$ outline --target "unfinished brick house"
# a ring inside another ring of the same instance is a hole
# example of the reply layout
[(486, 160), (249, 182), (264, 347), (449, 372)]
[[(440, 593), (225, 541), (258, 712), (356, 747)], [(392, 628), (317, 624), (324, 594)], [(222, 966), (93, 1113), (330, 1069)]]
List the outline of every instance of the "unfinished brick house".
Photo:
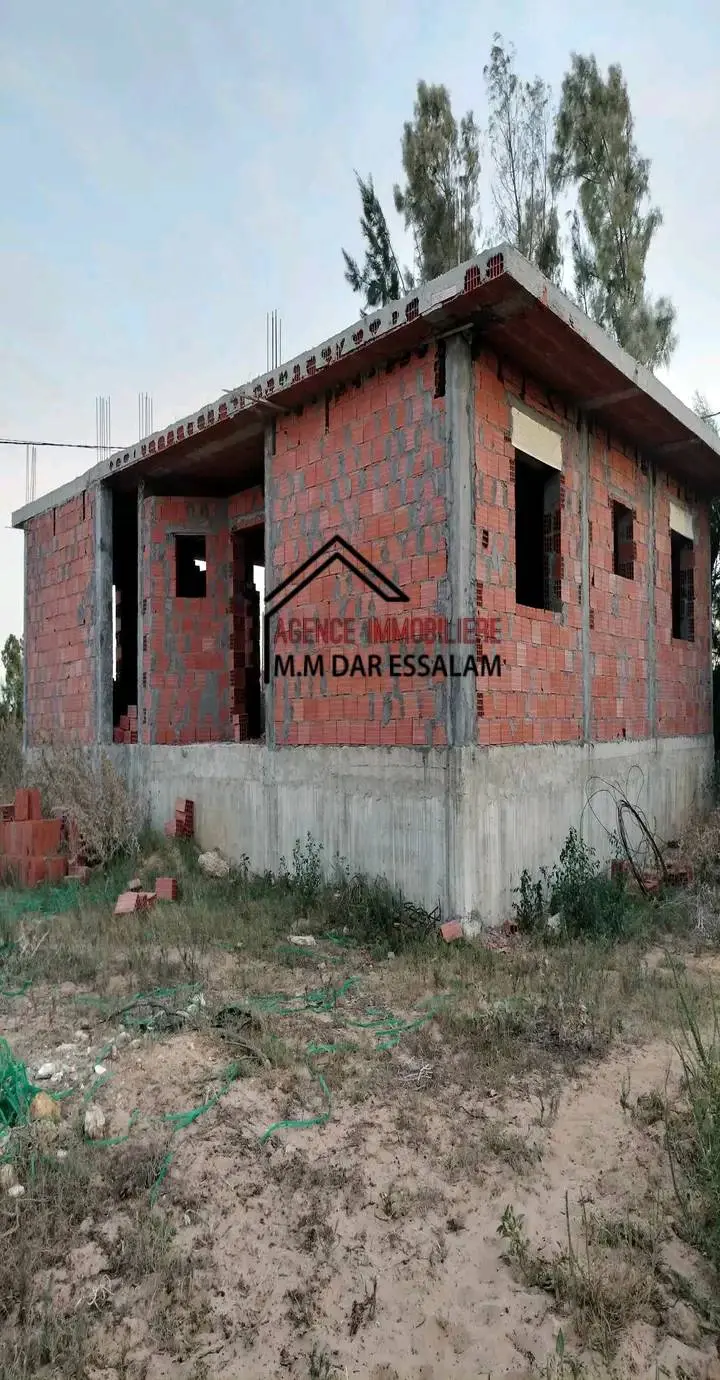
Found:
[[(624, 780), (633, 764), (643, 768), (642, 804), (662, 836), (674, 835), (701, 799), (711, 758), (709, 496), (720, 489), (719, 442), (710, 429), (610, 340), (512, 249), (502, 245), (361, 321), (339, 335), (111, 458), (13, 515), (26, 540), (26, 736), (29, 750), (49, 741), (107, 746), (160, 826), (178, 795), (194, 799), (199, 841), (271, 869), (308, 833), (351, 865), (389, 878), (448, 915), (487, 924), (505, 913), (521, 870), (552, 861), (581, 815), (590, 776)], [(586, 810), (583, 825), (595, 847), (607, 854), (606, 834)], [(259, 567), (264, 569), (268, 636), (261, 629)]]

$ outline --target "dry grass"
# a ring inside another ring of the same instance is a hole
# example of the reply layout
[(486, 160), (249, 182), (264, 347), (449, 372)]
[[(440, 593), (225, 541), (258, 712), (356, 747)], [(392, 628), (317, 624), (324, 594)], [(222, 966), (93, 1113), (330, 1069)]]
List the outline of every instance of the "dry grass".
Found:
[[(289, 1281), (278, 1327), (289, 1325), (301, 1340), (301, 1376), (342, 1373), (316, 1333), (323, 1322), (321, 1298), (341, 1250), (336, 1216), (364, 1211), (388, 1234), (435, 1233), (424, 1273), (438, 1280), (466, 1224), (457, 1204), (489, 1176), (523, 1179), (536, 1167), (566, 1081), (604, 1058), (615, 1042), (666, 1035), (677, 1027), (677, 980), (674, 968), (636, 942), (612, 947), (581, 943), (546, 947), (530, 942), (506, 954), (476, 945), (418, 944), (390, 961), (325, 937), (321, 913), (313, 912), (317, 945), (310, 953), (287, 946), (287, 936), (307, 923), (306, 906), (290, 884), (249, 878), (241, 868), (226, 881), (210, 882), (199, 874), (192, 846), (146, 839), (143, 849), (115, 862), (85, 890), (5, 897), (0, 910), (0, 988), (20, 990), (25, 982), (57, 1043), (78, 1018), (77, 996), (92, 998), (80, 1009), (97, 1047), (140, 1017), (131, 998), (156, 986), (201, 985), (206, 1003), (186, 1019), (186, 992), (168, 1002), (181, 1013), (178, 1023), (147, 1030), (140, 1053), (152, 1067), (155, 1047), (175, 1041), (178, 1030), (200, 1035), (203, 1061), (239, 1061), (242, 1099), (217, 1122), (227, 1163), (244, 1156), (241, 1196), (269, 1195), (284, 1248), (298, 1252), (301, 1278)], [(76, 1117), (66, 1116), (53, 1144), (38, 1146), (37, 1130), (17, 1134), (13, 1151), (25, 1198), (0, 1200), (0, 1380), (29, 1380), (30, 1375), (84, 1376), (94, 1364), (136, 1374), (103, 1354), (102, 1336), (119, 1328), (126, 1309), (145, 1318), (153, 1348), (177, 1361), (191, 1357), (208, 1314), (202, 1250), (177, 1244), (184, 1222), (207, 1208), (197, 1187), (173, 1184), (162, 1209), (151, 1209), (148, 1198), (167, 1150), (167, 1139), (140, 1134), (125, 1145), (99, 1149), (83, 1144)], [(562, 1251), (546, 1258), (533, 1249), (516, 1217), (505, 1215), (505, 1238), (513, 1265), (526, 1283), (548, 1290), (575, 1321), (580, 1342), (611, 1356), (614, 1336), (633, 1319), (661, 1317), (665, 1283), (658, 1255), (666, 1223), (582, 1216)], [(345, 1119), (347, 1134), (332, 1162), (249, 1143), (245, 1099), (270, 1098), (276, 1119), (304, 1117), (324, 1106), (315, 1075), (320, 1070), (331, 1092), (331, 1133)], [(112, 902), (134, 872), (150, 890), (157, 874), (178, 876), (182, 901), (137, 916), (113, 917)], [(107, 1266), (89, 1289), (66, 1299), (55, 1279), (70, 1251), (89, 1244), (104, 1252)], [(378, 1123), (384, 1127), (384, 1150), (410, 1149), (414, 1165), (426, 1161), (423, 1180), (403, 1179), (392, 1162), (373, 1180), (364, 1160)], [(371, 1276), (346, 1301), (347, 1322), (365, 1342), (376, 1309)], [(523, 1096), (540, 1110), (528, 1135), (505, 1124), (504, 1103)], [(262, 1307), (249, 1304), (229, 1325), (250, 1349), (262, 1329)], [(380, 1011), (408, 1024), (394, 1049), (382, 1050), (372, 1023)], [(273, 992), (298, 998), (292, 1015), (262, 1000)], [(636, 1109), (638, 1130), (666, 1112), (648, 1104)], [(335, 1004), (316, 1005), (318, 990), (342, 992)], [(74, 984), (71, 997), (59, 994), (62, 983)], [(492, 1097), (492, 1117), (480, 1109)], [(377, 1313), (385, 1307), (382, 1281)]]
[(77, 851), (91, 865), (106, 865), (119, 855), (135, 851), (138, 841), (139, 806), (105, 753), (66, 747), (43, 748), (31, 771), (33, 783), (39, 787), (46, 810), (54, 816), (62, 816), (68, 821), (77, 838)]
[(600, 1352), (608, 1360), (612, 1359), (624, 1330), (637, 1319), (657, 1324), (661, 1321), (665, 1299), (650, 1256), (636, 1242), (615, 1234), (611, 1242), (592, 1230), (586, 1211), (582, 1206), (579, 1239), (573, 1239), (569, 1206), (566, 1198), (566, 1248), (547, 1256), (534, 1250), (524, 1230), (524, 1221), (510, 1206), (506, 1208), (498, 1232), (507, 1243), (507, 1258), (525, 1284), (548, 1292), (570, 1314), (581, 1346)]

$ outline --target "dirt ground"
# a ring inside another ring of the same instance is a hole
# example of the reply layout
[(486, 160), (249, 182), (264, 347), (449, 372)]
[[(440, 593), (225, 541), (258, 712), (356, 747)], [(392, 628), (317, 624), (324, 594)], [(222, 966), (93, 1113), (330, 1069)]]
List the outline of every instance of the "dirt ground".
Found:
[[(230, 1380), (235, 1377), (361, 1377), (365, 1380), (465, 1380), (585, 1376), (719, 1380), (717, 1282), (707, 1264), (682, 1241), (660, 1110), (681, 1093), (675, 1017), (680, 979), (703, 1001), (720, 963), (714, 950), (684, 938), (653, 948), (532, 947), (516, 941), (504, 952), (469, 943), (386, 957), (321, 936), (309, 949), (287, 945), (287, 916), (275, 916), (265, 940), (253, 949), (249, 912), (240, 944), (188, 937), (199, 912), (191, 904), (162, 907), (163, 920), (113, 919), (111, 900), (77, 915), (35, 917), (20, 942), (32, 959), (28, 984), (0, 997), (0, 1031), (36, 1086), (63, 1093), (60, 1121), (26, 1127), (15, 1167), (24, 1194), (0, 1197), (0, 1380), (38, 1374), (102, 1380)], [(101, 1107), (105, 1122), (99, 1141), (89, 1141), (82, 1128), (89, 1107)], [(136, 1001), (139, 985), (156, 996)]]

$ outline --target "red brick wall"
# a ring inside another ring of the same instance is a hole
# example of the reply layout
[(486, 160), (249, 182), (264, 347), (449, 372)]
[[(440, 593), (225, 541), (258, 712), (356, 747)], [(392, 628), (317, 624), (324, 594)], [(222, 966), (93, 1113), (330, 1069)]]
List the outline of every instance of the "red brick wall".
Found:
[[(387, 604), (365, 589), (354, 575), (336, 566), (318, 578), (283, 611), (283, 618), (352, 618), (359, 630), (371, 616), (447, 615), (447, 533), (444, 399), (435, 399), (435, 352), (431, 349), (367, 378), (326, 402), (322, 395), (300, 415), (276, 420), (275, 454), (270, 461), (272, 562), (266, 577), (266, 594), (335, 534), (343, 536), (411, 597), (408, 605)], [(442, 680), (395, 679), (386, 674), (379, 678), (274, 679), (276, 744), (439, 745), (446, 744), (445, 684)], [(382, 653), (385, 665), (390, 652), (425, 649), (396, 646), (336, 648), (351, 657), (356, 651)], [(271, 652), (290, 650), (271, 643)]]
[[(648, 719), (650, 651), (648, 629), (650, 567), (649, 562), (649, 475), (644, 475), (634, 455), (626, 454), (604, 434), (590, 436), (590, 492), (591, 626), (590, 630), (591, 672), (591, 737), (599, 742), (617, 738), (644, 739), (653, 733)], [(633, 538), (636, 550), (632, 580), (613, 573), (614, 534), (613, 501), (633, 511)]]
[(693, 511), (695, 528), (695, 567), (694, 571), (695, 611), (694, 641), (672, 639), (671, 596), (671, 562), (669, 520), (671, 500), (683, 503), (683, 496), (676, 483), (663, 476), (656, 489), (657, 573), (656, 587), (657, 701), (658, 733), (662, 736), (708, 733), (712, 732), (712, 708), (710, 684), (710, 620), (708, 604), (710, 548), (709, 515), (707, 507), (686, 505)]
[(252, 525), (255, 520), (262, 520), (264, 513), (264, 494), (262, 485), (257, 485), (232, 496), (228, 501), (228, 518), (231, 528), (236, 528), (248, 525)]
[[(490, 657), (498, 650), (503, 661), (501, 678), (478, 678), (478, 741), (484, 745), (517, 743), (576, 742), (582, 738), (583, 712), (582, 699), (581, 610), (577, 596), (581, 568), (580, 477), (576, 464), (564, 462), (565, 498), (562, 513), (562, 612), (522, 608), (515, 601), (515, 452), (509, 438), (511, 426), (509, 388), (515, 384), (518, 394), (523, 381), (511, 379), (506, 368), (501, 382), (496, 359), (488, 355), (475, 362), (477, 582), (478, 617), (497, 618), (503, 646), (482, 648)], [(551, 416), (550, 410), (540, 391), (528, 385), (524, 393), (527, 406)], [(571, 447), (566, 442), (564, 460)]]
[(25, 672), (27, 680), (27, 740), (30, 747), (50, 742), (88, 744), (94, 740), (94, 662), (91, 636), (94, 616), (93, 562), (94, 556), (94, 493), (90, 489), (56, 508), (31, 520), (26, 526), (26, 587)]
[[(231, 547), (227, 501), (220, 499), (147, 498), (143, 505), (143, 550), (142, 595), (145, 609), (143, 623), (143, 717), (139, 731), (140, 742), (167, 744), (231, 740), (229, 637), (230, 633)], [(199, 600), (175, 597), (175, 534), (205, 534), (207, 563), (207, 595)]]
[[(577, 423), (553, 407), (543, 392), (488, 354), (475, 363), (478, 615), (500, 620), (502, 676), (478, 679), (478, 737), (481, 744), (566, 742), (581, 741), (583, 734), (582, 656), (582, 474)], [(678, 486), (659, 474), (656, 487), (655, 670), (649, 629), (651, 565), (650, 538), (650, 479), (639, 458), (603, 433), (590, 432), (589, 443), (591, 738), (597, 741), (648, 738), (654, 731), (648, 717), (651, 674), (655, 676), (656, 732), (662, 736), (711, 733), (712, 714), (709, 681), (709, 536), (707, 507), (688, 501), (697, 525), (695, 581), (695, 641), (672, 640), (669, 501), (679, 496)], [(514, 449), (510, 440), (512, 399), (522, 394), (526, 405), (563, 426), (562, 611), (524, 610), (515, 601), (515, 542)], [(613, 499), (634, 511), (633, 537), (637, 548), (632, 581), (613, 573)], [(491, 657), (496, 648), (483, 648)]]

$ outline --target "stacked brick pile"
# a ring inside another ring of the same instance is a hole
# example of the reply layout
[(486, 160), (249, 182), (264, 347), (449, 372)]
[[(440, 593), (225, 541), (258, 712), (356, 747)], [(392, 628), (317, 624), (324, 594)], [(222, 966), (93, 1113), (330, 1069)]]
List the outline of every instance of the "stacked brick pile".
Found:
[(113, 739), (115, 743), (138, 743), (138, 711), (137, 706), (129, 706), (126, 714), (120, 716), (118, 725), (114, 728)]
[(68, 871), (68, 858), (60, 855), (63, 827), (61, 819), (43, 819), (39, 790), (20, 789), (16, 793), (14, 802), (0, 806), (0, 880), (6, 883), (35, 887), (46, 882), (57, 883), (65, 877)]
[(157, 877), (155, 885), (155, 890), (150, 892), (142, 890), (139, 881), (131, 882), (127, 890), (118, 897), (115, 908), (115, 915), (121, 915), (128, 914), (149, 909), (157, 900), (164, 901), (178, 901), (178, 886), (177, 879), (173, 877)]
[(194, 801), (180, 798), (176, 800), (174, 818), (164, 824), (165, 836), (172, 837), (193, 838), (194, 834)]
[(128, 914), (149, 909), (154, 903), (157, 898), (155, 892), (148, 892), (141, 890), (131, 890), (121, 893), (117, 900), (114, 913), (118, 915)]

